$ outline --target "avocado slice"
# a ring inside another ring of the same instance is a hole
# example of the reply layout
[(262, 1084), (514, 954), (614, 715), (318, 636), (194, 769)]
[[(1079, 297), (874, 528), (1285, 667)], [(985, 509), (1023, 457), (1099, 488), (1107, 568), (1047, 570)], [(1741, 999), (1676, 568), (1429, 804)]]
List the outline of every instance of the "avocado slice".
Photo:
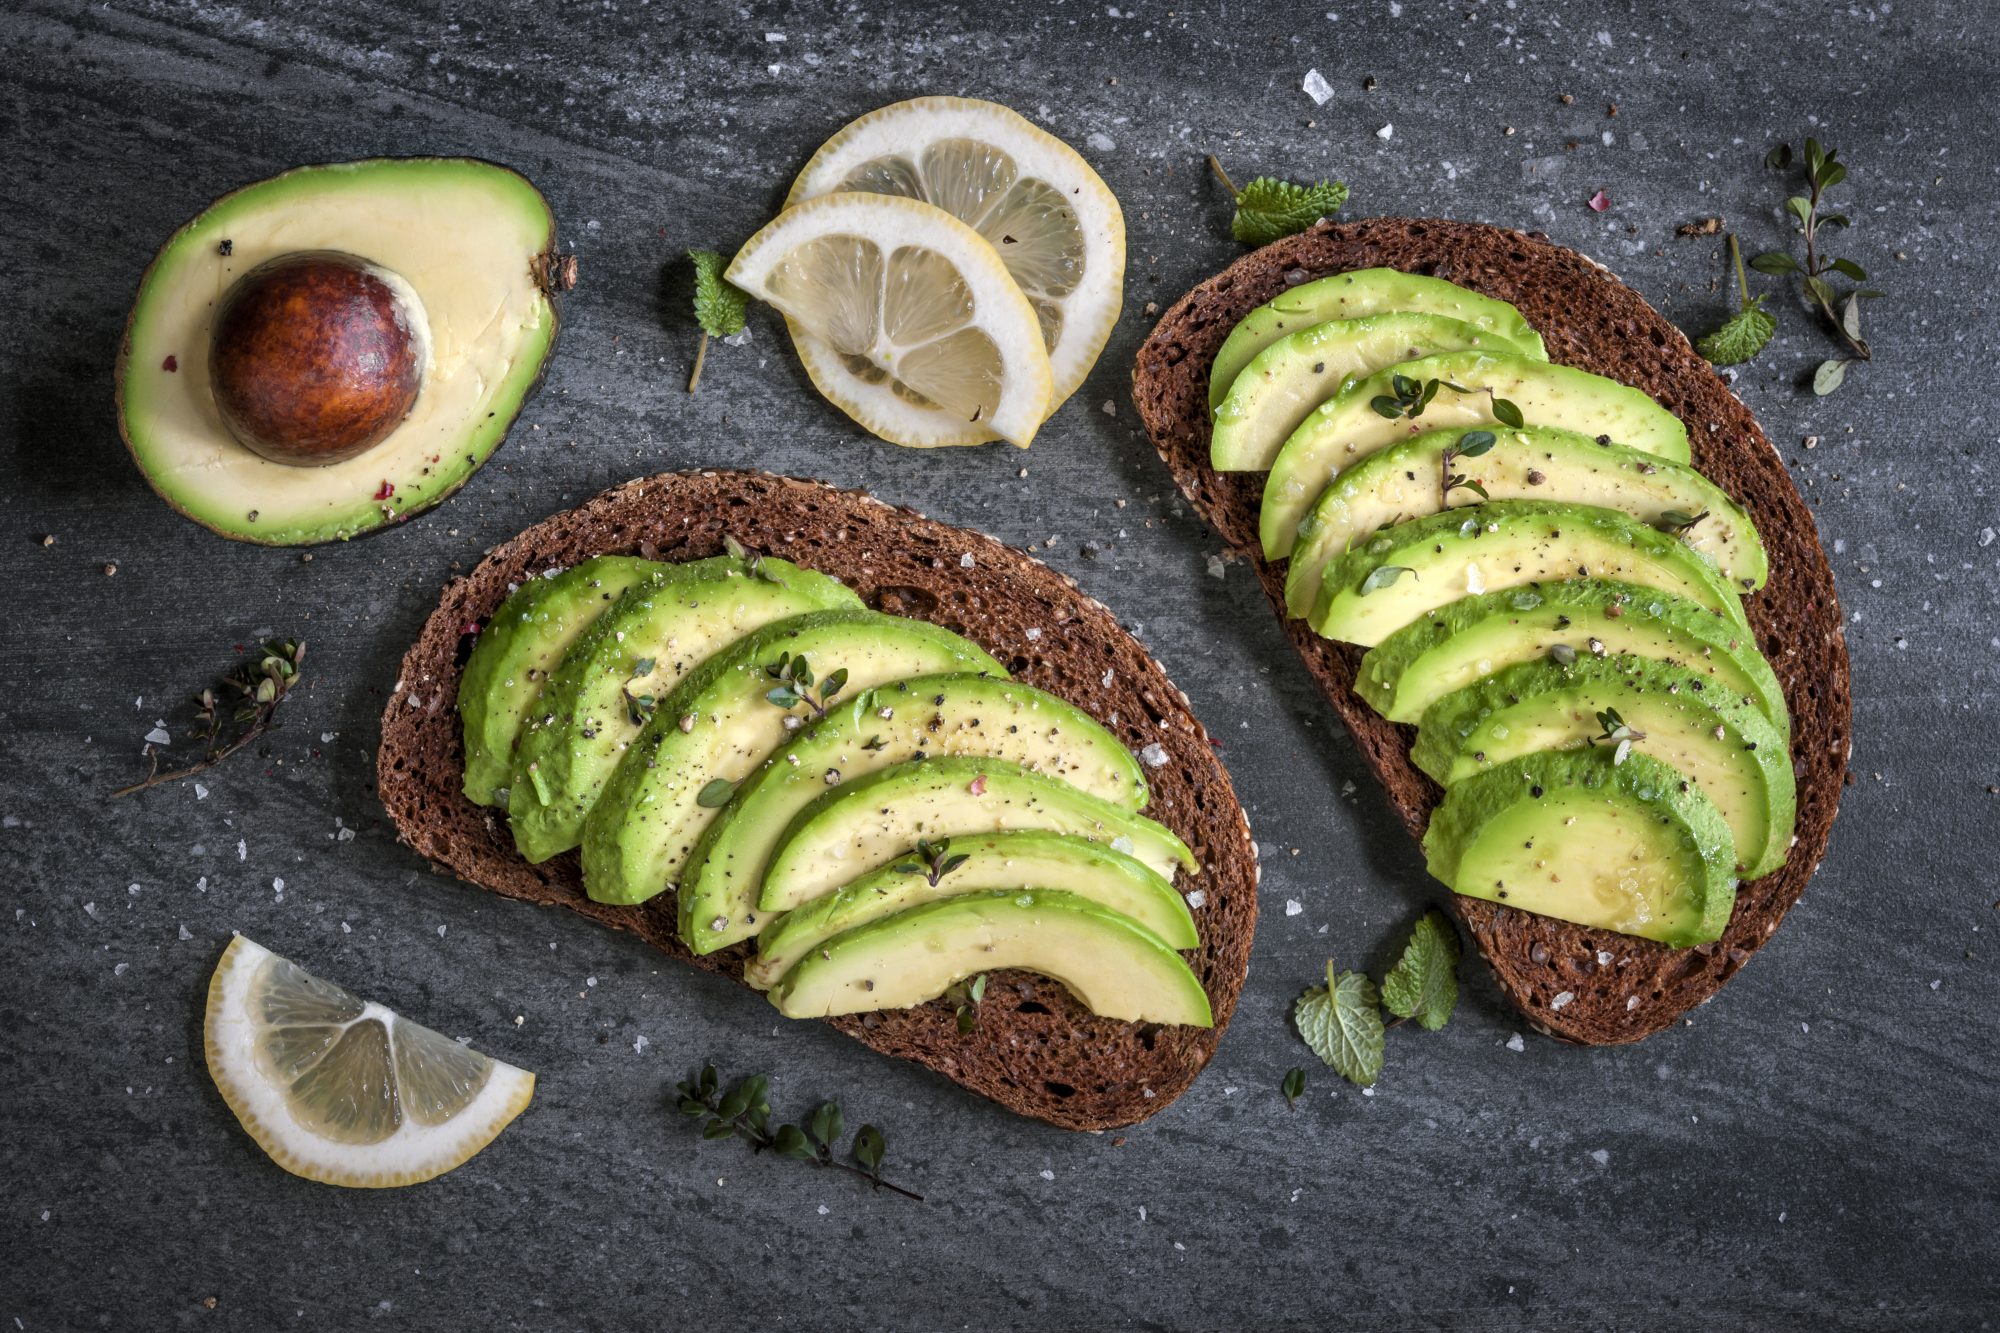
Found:
[[(1302, 617), (1312, 608), (1325, 564), (1384, 526), (1483, 498), (1467, 484), (1444, 491), (1446, 481), (1461, 478), (1481, 485), (1488, 500), (1550, 500), (1615, 509), (1678, 534), (1690, 546), (1706, 555), (1742, 589), (1762, 588), (1768, 573), (1764, 546), (1746, 510), (1693, 468), (1570, 431), (1543, 426), (1518, 430), (1435, 430), (1374, 453), (1338, 474), (1302, 522), (1287, 572), (1286, 597), (1289, 614)], [(1457, 456), (1463, 448), (1486, 451), (1471, 457)]]
[(1212, 1026), (1212, 1007), (1198, 978), (1174, 949), (1131, 919), (1076, 894), (1054, 891), (1004, 891), (957, 896), (916, 906), (832, 938), (802, 959), (770, 993), (771, 1000), (788, 1018), (818, 1017), (911, 1007), (941, 996), (953, 985), (975, 975), (1014, 967), (1057, 979), (1093, 1013), (1116, 1020)]
[[(841, 694), (909, 676), (961, 671), (1006, 675), (1004, 667), (973, 643), (934, 624), (865, 610), (835, 610), (802, 615), (768, 625), (714, 656), (680, 682), (633, 740), (585, 821), (581, 860), (586, 892), (595, 901), (627, 904), (645, 901), (674, 884), (685, 860), (733, 789), (821, 708), (835, 704)], [(797, 672), (804, 661), (810, 681)]]
[(1438, 700), (1425, 712), (1410, 754), (1413, 763), (1447, 788), (1527, 752), (1614, 745), (1604, 734), (1621, 723), (1644, 737), (1633, 739), (1631, 749), (1666, 764), (1695, 784), (1729, 823), (1744, 877), (1755, 879), (1783, 865), (1791, 842), (1796, 810), (1795, 782), (1787, 741), (1752, 701), (1713, 686), (1706, 677), (1658, 659), (1585, 655), (1565, 664), (1546, 658), (1518, 664)]
[(1140, 766), (1117, 738), (1081, 710), (1045, 692), (998, 677), (956, 674), (903, 679), (863, 692), (802, 729), (748, 778), (712, 822), (686, 864), (679, 883), (679, 927), (683, 942), (700, 955), (749, 937), (772, 847), (799, 812), (831, 788), (889, 766), (939, 755), (989, 756), (1015, 762), (1133, 811), (1145, 806), (1149, 792)]
[(1728, 579), (1700, 554), (1673, 536), (1613, 510), (1544, 501), (1500, 501), (1443, 512), (1387, 528), (1330, 564), (1309, 622), (1322, 636), (1370, 646), (1426, 614), (1467, 595), (1574, 577), (1608, 577), (1662, 589), (1724, 615), (1748, 633), (1741, 601)]
[(1468, 323), (1521, 349), (1524, 355), (1547, 360), (1542, 338), (1511, 304), (1481, 295), (1442, 279), (1382, 267), (1344, 272), (1296, 286), (1254, 310), (1236, 325), (1217, 352), (1210, 374), (1209, 408), (1219, 407), (1245, 366), (1272, 344), (1289, 335), (1321, 323), (1398, 312), (1438, 315)]
[(1313, 410), (1332, 397), (1349, 377), (1364, 377), (1385, 366), (1450, 351), (1483, 350), (1521, 355), (1520, 347), (1464, 321), (1443, 316), (1398, 311), (1354, 319), (1333, 320), (1281, 338), (1260, 352), (1238, 375), (1227, 396), (1214, 409), (1210, 463), (1219, 471), (1267, 470), (1286, 439)]
[(1635, 751), (1619, 765), (1608, 748), (1577, 751), (1540, 751), (1489, 769), (1449, 789), (1423, 837), (1429, 872), (1457, 893), (1572, 922), (1687, 947), (1721, 938), (1734, 907), (1736, 852), (1728, 825), (1707, 797), (1668, 766)]
[(915, 854), (863, 876), (778, 918), (759, 937), (757, 958), (745, 970), (745, 981), (767, 990), (785, 976), (796, 963), (827, 940), (924, 902), (975, 893), (1056, 891), (1073, 894), (1130, 918), (1175, 950), (1194, 949), (1200, 941), (1188, 903), (1160, 875), (1130, 856), (1081, 838), (1039, 830), (1020, 830), (971, 838), (952, 838), (933, 846), (943, 860), (931, 865)]
[[(574, 264), (557, 249), (550, 206), (526, 179), (503, 167), (466, 158), (410, 158), (303, 167), (226, 194), (173, 234), (141, 278), (117, 365), (118, 416), (124, 441), (150, 484), (173, 508), (227, 538), (285, 546), (348, 538), (409, 518), (447, 498), (493, 453), (537, 382), (558, 330), (553, 295), (573, 282)], [(356, 255), (405, 284), (423, 313), (423, 379), (413, 407), (387, 437), (356, 457), (327, 466), (294, 466), (268, 460), (236, 439), (217, 407), (211, 379), (210, 348), (218, 309), (238, 278), (282, 256), (315, 251)]]
[(647, 716), (686, 674), (717, 651), (767, 624), (817, 610), (862, 609), (861, 599), (835, 579), (772, 557), (756, 556), (754, 563), (725, 556), (668, 567), (657, 577), (633, 586), (576, 643), (550, 678), (513, 758), (508, 809), (515, 844), (529, 860), (538, 862), (577, 845), (590, 810)]
[[(1456, 352), (1405, 362), (1351, 382), (1309, 416), (1284, 443), (1267, 479), (1260, 515), (1260, 537), (1266, 558), (1274, 561), (1291, 555), (1301, 520), (1339, 472), (1377, 451), (1433, 429), (1494, 429), (1502, 424), (1492, 412), (1497, 399), (1513, 403), (1527, 424), (1575, 429), (1681, 464), (1690, 459), (1685, 425), (1640, 390), (1577, 369), (1517, 356), (1480, 352)], [(1414, 416), (1381, 412), (1395, 396), (1398, 380), (1425, 392), (1434, 380), (1439, 388)]]
[(760, 901), (766, 911), (788, 910), (827, 894), (854, 878), (897, 860), (918, 843), (1022, 829), (1040, 829), (1078, 836), (1132, 856), (1171, 882), (1177, 866), (1195, 874), (1199, 870), (1189, 849), (1166, 827), (1068, 784), (1001, 760), (952, 756), (915, 761), (886, 768), (825, 793), (794, 818), (772, 851)]
[(1434, 701), (1513, 664), (1545, 658), (1561, 644), (1577, 655), (1615, 653), (1663, 659), (1707, 676), (1712, 687), (1752, 698), (1779, 732), (1789, 735), (1790, 719), (1781, 684), (1745, 629), (1724, 615), (1658, 589), (1617, 580), (1591, 578), (1527, 584), (1450, 602), (1388, 636), (1363, 657), (1356, 675), (1356, 691), (1390, 721), (1414, 724)]
[(462, 722), (465, 757), (463, 793), (478, 805), (503, 804), (517, 741), (551, 674), (570, 647), (626, 590), (662, 570), (658, 563), (634, 557), (598, 556), (566, 569), (531, 578), (512, 592), (478, 635), (461, 676), (456, 699)]

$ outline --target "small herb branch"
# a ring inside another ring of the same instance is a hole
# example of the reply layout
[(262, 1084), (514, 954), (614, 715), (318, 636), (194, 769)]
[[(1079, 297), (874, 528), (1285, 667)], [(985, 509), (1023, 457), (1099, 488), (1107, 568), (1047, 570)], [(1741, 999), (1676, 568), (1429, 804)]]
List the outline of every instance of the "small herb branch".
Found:
[(760, 1074), (745, 1077), (723, 1093), (715, 1066), (706, 1063), (698, 1074), (677, 1084), (677, 1107), (686, 1118), (704, 1120), (701, 1133), (704, 1141), (735, 1137), (750, 1143), (755, 1151), (771, 1150), (781, 1156), (820, 1167), (838, 1170), (866, 1181), (875, 1189), (888, 1191), (920, 1203), (924, 1196), (882, 1178), (881, 1168), (886, 1146), (881, 1130), (865, 1123), (854, 1135), (845, 1158), (837, 1154), (836, 1145), (845, 1133), (845, 1120), (838, 1102), (821, 1103), (803, 1127), (793, 1123), (771, 1124), (768, 1075)]
[(1279, 179), (1260, 176), (1239, 190), (1214, 154), (1205, 158), (1209, 169), (1228, 192), (1236, 208), (1231, 225), (1232, 236), (1240, 242), (1258, 247), (1308, 229), (1322, 219), (1336, 215), (1349, 196), (1345, 184), (1325, 179), (1311, 185), (1301, 185)]
[[(1298, 1032), (1315, 1054), (1349, 1081), (1365, 1088), (1377, 1082), (1385, 1056), (1385, 1031), (1413, 1018), (1426, 1031), (1444, 1028), (1455, 1006), (1458, 992), (1456, 972), (1461, 952), (1456, 930), (1440, 911), (1433, 909), (1418, 920), (1400, 958), (1379, 986), (1362, 972), (1336, 970), (1331, 959), (1326, 965), (1326, 982), (1303, 993), (1292, 1011)], [(1304, 1074), (1295, 1068), (1280, 1087), (1290, 1105), (1305, 1088)], [(1385, 1024), (1384, 1008), (1394, 1017)]]
[(731, 337), (741, 332), (745, 325), (748, 295), (723, 277), (729, 262), (716, 251), (697, 250), (687, 252), (695, 271), (694, 314), (702, 331), (688, 384), (688, 393), (696, 393), (701, 378), (710, 339)]
[[(162, 774), (159, 747), (150, 743), (144, 748), (150, 764), (147, 777), (109, 793), (112, 799), (183, 779), (213, 768), (275, 727), (277, 710), (298, 684), (305, 652), (304, 641), (284, 640), (263, 644), (254, 657), (233, 669), (217, 686), (204, 689), (195, 697), (197, 729), (190, 736), (207, 747), (201, 760)], [(225, 735), (225, 714), (237, 729)]]

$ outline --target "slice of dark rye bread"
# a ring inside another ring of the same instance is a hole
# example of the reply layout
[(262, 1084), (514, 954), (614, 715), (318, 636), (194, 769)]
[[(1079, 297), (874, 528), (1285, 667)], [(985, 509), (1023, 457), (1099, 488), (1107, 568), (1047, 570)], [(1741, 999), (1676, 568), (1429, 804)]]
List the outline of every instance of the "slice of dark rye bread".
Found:
[[(1257, 532), (1263, 473), (1220, 473), (1209, 467), (1208, 371), (1220, 343), (1245, 314), (1301, 281), (1378, 265), (1438, 277), (1514, 304), (1545, 339), (1551, 359), (1638, 387), (1680, 417), (1688, 427), (1695, 466), (1750, 509), (1770, 555), (1769, 585), (1744, 599), (1756, 637), (1782, 682), (1794, 719), (1793, 760), (1798, 782), (1797, 838), (1783, 869), (1741, 887), (1732, 921), (1721, 941), (1686, 951), (1454, 894), (1454, 905), (1506, 995), (1540, 1031), (1588, 1045), (1632, 1041), (1659, 1030), (1714, 994), (1769, 937), (1802, 890), (1825, 851), (1850, 751), (1850, 675), (1833, 578), (1807, 508), (1757, 422), (1677, 328), (1600, 265), (1541, 236), (1455, 221), (1387, 218), (1326, 224), (1248, 254), (1171, 306), (1138, 353), (1133, 397), (1147, 431), (1185, 496), (1254, 568), (1274, 609), (1283, 618), (1284, 567), (1262, 560)], [(1354, 737), (1409, 833), (1420, 837), (1442, 792), (1408, 760), (1414, 729), (1381, 718), (1352, 689), (1362, 649), (1321, 639), (1300, 619), (1285, 624), (1299, 657)]]
[(750, 943), (700, 959), (679, 943), (672, 891), (637, 906), (609, 906), (585, 897), (575, 852), (533, 866), (517, 855), (503, 817), (461, 795), (463, 752), (455, 696), (474, 627), (489, 618), (513, 586), (542, 571), (611, 552), (677, 562), (721, 554), (726, 538), (839, 578), (877, 610), (932, 620), (981, 644), (1020, 679), (1067, 699), (1108, 725), (1145, 764), (1152, 795), (1147, 811), (1191, 846), (1203, 870), (1176, 883), (1193, 898), (1202, 944), (1187, 959), (1208, 993), (1216, 1019), (1213, 1029), (1126, 1023), (1095, 1017), (1056, 982), (1018, 971), (991, 978), (972, 1034), (959, 1035), (952, 1004), (827, 1020), (877, 1051), (918, 1062), (1020, 1114), (1069, 1128), (1093, 1130), (1129, 1125), (1158, 1112), (1186, 1089), (1212, 1056), (1244, 982), (1256, 919), (1257, 857), (1245, 817), (1208, 735), (1161, 668), (1111, 614), (1062, 574), (988, 537), (819, 483), (753, 472), (662, 474), (620, 485), (497, 546), (469, 575), (451, 581), (408, 654), (383, 719), (378, 789), (402, 840), (442, 869), (505, 896), (565, 907), (638, 935), (667, 955), (740, 980)]

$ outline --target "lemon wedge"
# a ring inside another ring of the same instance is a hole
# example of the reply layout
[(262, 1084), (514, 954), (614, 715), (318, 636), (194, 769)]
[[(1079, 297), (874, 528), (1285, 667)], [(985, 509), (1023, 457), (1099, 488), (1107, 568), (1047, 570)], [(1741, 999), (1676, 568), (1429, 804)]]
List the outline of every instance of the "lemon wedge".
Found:
[(834, 353), (842, 373), (824, 377), (809, 360), (806, 367), (823, 394), (871, 432), (892, 442), (923, 447), (961, 442), (966, 431), (1027, 446), (1049, 410), (1050, 365), (1035, 313), (992, 247), (972, 228), (935, 206), (907, 197), (846, 193), (827, 195), (787, 209), (746, 243), (729, 266), (728, 280), (770, 304)]
[[(1122, 213), (1113, 193), (1077, 151), (1005, 106), (965, 97), (925, 97), (889, 105), (849, 123), (815, 153), (792, 185), (786, 206), (842, 191), (914, 198), (938, 206), (972, 227), (995, 249), (1034, 310), (1052, 367), (1051, 412), (1081, 385), (1102, 351), (1121, 309), (1126, 246)], [(869, 368), (799, 321), (792, 321), (793, 341), (810, 375), (829, 397), (866, 401), (886, 392)], [(927, 421), (900, 404), (889, 404), (884, 415), (903, 423), (899, 430), (932, 445), (981, 443), (1007, 433), (950, 417)]]
[(314, 976), (239, 934), (224, 952), (210, 983), (205, 1024), (205, 1050), (209, 1070), (230, 1109), (258, 1145), (285, 1170), (321, 1183), (355, 1187), (401, 1186), (428, 1180), (463, 1164), (489, 1143), (530, 1103), (535, 1076), (483, 1055)]

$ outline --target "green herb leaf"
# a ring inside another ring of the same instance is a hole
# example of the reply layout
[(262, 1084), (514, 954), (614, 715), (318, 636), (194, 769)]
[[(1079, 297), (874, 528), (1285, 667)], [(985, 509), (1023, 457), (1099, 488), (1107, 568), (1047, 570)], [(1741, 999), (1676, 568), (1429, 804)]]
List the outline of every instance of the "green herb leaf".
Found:
[(687, 252), (695, 271), (695, 289), (693, 307), (696, 319), (706, 334), (718, 338), (732, 336), (742, 331), (745, 324), (748, 294), (724, 278), (728, 264), (718, 252), (697, 250)]
[(1799, 271), (1799, 264), (1789, 253), (1778, 251), (1761, 253), (1749, 261), (1749, 267), (1768, 275), (1783, 276)]
[(703, 1126), (702, 1135), (705, 1140), (713, 1140), (728, 1137), (735, 1131), (730, 1123), (720, 1119), (711, 1119)]
[(1676, 534), (1684, 533), (1709, 516), (1709, 511), (1705, 509), (1695, 514), (1676, 509), (1667, 509), (1659, 515), (1656, 526), (1665, 531)]
[(1358, 590), (1358, 595), (1366, 596), (1392, 585), (1405, 574), (1415, 575), (1415, 571), (1409, 567), (1386, 565), (1372, 570), (1363, 580)]
[(1384, 1027), (1377, 988), (1365, 975), (1352, 971), (1336, 974), (1330, 960), (1327, 966), (1327, 984), (1306, 991), (1295, 1005), (1294, 1018), (1302, 1037), (1315, 1054), (1351, 1082), (1363, 1087), (1372, 1086), (1380, 1074), (1384, 1053)]
[(1551, 659), (1561, 666), (1573, 666), (1577, 659), (1577, 653), (1573, 646), (1566, 644), (1559, 643), (1551, 646), (1549, 652)]
[(980, 973), (972, 982), (968, 992), (972, 1002), (976, 1004), (982, 1001), (986, 990), (988, 978), (986, 973)]
[(727, 804), (733, 796), (735, 788), (734, 784), (726, 779), (718, 777), (709, 781), (697, 794), (696, 801), (698, 806), (709, 809), (719, 808)]
[(1792, 151), (1788, 143), (1781, 143), (1768, 152), (1764, 160), (1766, 167), (1775, 170), (1781, 170), (1789, 167), (1792, 161)]
[(829, 1148), (844, 1134), (844, 1118), (837, 1102), (828, 1102), (821, 1105), (815, 1112), (810, 1121), (810, 1135), (820, 1144)]
[(1776, 318), (1761, 307), (1764, 297), (1759, 296), (1718, 329), (1698, 340), (1696, 346), (1701, 355), (1716, 366), (1730, 366), (1748, 361), (1762, 351), (1775, 334)]
[(820, 696), (822, 703), (830, 702), (845, 686), (849, 678), (849, 672), (845, 667), (836, 670), (826, 677), (821, 687)]
[(1456, 970), (1462, 952), (1456, 931), (1442, 913), (1433, 908), (1418, 921), (1399, 961), (1381, 983), (1382, 1002), (1389, 1011), (1403, 1018), (1414, 1018), (1426, 1031), (1444, 1028), (1455, 1006), (1458, 993)]
[(1850, 260), (1842, 258), (1830, 260), (1830, 266), (1833, 270), (1850, 279), (1857, 282), (1864, 282), (1868, 280), (1868, 275), (1859, 265)]
[(1303, 1095), (1307, 1083), (1305, 1071), (1298, 1067), (1293, 1067), (1284, 1076), (1280, 1088), (1289, 1109), (1293, 1108), (1298, 1098)]
[(779, 1125), (773, 1137), (772, 1148), (781, 1155), (799, 1160), (812, 1161), (817, 1159), (817, 1153), (805, 1134), (797, 1125), (787, 1123)]
[(852, 1147), (852, 1156), (871, 1173), (879, 1175), (886, 1145), (883, 1136), (877, 1127), (870, 1125), (863, 1125), (856, 1135)]
[(1348, 188), (1340, 182), (1323, 180), (1314, 185), (1304, 186), (1273, 178), (1261, 177), (1253, 180), (1236, 195), (1236, 211), (1231, 226), (1233, 238), (1245, 244), (1259, 247), (1310, 228), (1320, 219), (1334, 216), (1348, 199)]
[(1837, 390), (1843, 384), (1848, 361), (1841, 358), (1833, 358), (1822, 362), (1816, 370), (1812, 382), (1813, 392), (1819, 396), (1829, 395)]
[(765, 697), (771, 703), (781, 708), (789, 709), (798, 705), (801, 701), (800, 695), (790, 686), (780, 685), (768, 691)]
[(1492, 412), (1495, 418), (1507, 426), (1518, 429), (1524, 427), (1524, 417), (1518, 406), (1510, 400), (1495, 398), (1492, 404)]
[(1479, 457), (1490, 451), (1498, 440), (1494, 432), (1481, 430), (1468, 432), (1461, 436), (1452, 450), (1454, 456), (1464, 458)]

